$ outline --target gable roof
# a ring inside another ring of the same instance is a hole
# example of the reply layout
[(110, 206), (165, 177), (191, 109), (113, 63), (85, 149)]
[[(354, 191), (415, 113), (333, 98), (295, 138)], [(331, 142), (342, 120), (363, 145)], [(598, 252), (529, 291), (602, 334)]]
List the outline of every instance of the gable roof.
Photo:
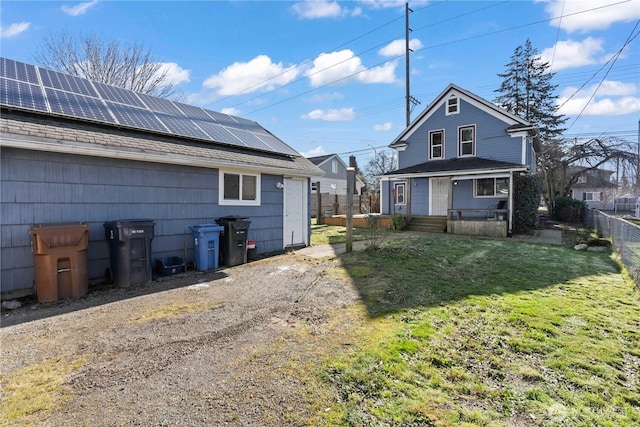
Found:
[(406, 177), (407, 175), (424, 176), (445, 176), (487, 172), (494, 173), (520, 171), (524, 172), (529, 170), (525, 165), (475, 157), (463, 157), (443, 160), (433, 160), (394, 171), (383, 174), (387, 177)]
[(312, 163), (317, 166), (319, 166), (329, 159), (337, 155), (335, 154), (330, 154), (326, 155), (311, 157), (306, 158)]
[(527, 131), (532, 137), (537, 134), (535, 127), (529, 122), (482, 98), (452, 83), (451, 83), (413, 120), (405, 130), (392, 141), (389, 148), (397, 148), (406, 144), (406, 140), (418, 129), (424, 124), (431, 115), (435, 113), (446, 100), (452, 95), (462, 99), (489, 114), (501, 120), (507, 124), (506, 131), (512, 133)]

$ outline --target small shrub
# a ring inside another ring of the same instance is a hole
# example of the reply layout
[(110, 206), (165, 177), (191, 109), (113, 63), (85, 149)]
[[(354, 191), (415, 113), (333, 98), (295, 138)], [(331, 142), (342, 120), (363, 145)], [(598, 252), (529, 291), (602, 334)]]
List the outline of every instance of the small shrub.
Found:
[(394, 231), (395, 230), (402, 230), (406, 228), (406, 217), (403, 215), (397, 214), (393, 214), (391, 218), (392, 218), (392, 223)]
[(553, 218), (557, 220), (572, 223), (579, 223), (583, 222), (586, 208), (586, 205), (584, 201), (579, 200), (568, 197), (559, 197), (554, 200), (553, 209)]
[(517, 233), (525, 233), (532, 229), (537, 227), (538, 223), (538, 210), (542, 189), (542, 182), (536, 175), (516, 175), (514, 178), (514, 193), (513, 200), (514, 204), (513, 211), (513, 231)]

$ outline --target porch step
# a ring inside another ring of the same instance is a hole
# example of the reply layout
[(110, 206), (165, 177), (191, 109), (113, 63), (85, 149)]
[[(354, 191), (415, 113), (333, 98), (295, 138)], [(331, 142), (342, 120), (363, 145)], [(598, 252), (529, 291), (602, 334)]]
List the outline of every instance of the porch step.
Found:
[(446, 232), (447, 222), (447, 216), (412, 216), (411, 221), (406, 230), (412, 231), (429, 232), (438, 233), (442, 233)]

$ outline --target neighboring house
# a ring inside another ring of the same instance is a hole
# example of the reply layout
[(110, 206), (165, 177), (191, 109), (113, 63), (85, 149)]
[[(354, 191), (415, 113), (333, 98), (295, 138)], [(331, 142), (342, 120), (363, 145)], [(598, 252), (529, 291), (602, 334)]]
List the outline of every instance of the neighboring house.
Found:
[(573, 175), (580, 173), (575, 184), (571, 187), (571, 197), (585, 202), (589, 208), (608, 210), (614, 210), (614, 201), (616, 197), (617, 186), (611, 179), (613, 171), (601, 169), (588, 169), (584, 167), (573, 167), (568, 171)]
[[(381, 184), (381, 208), (383, 214), (407, 214), (412, 221), (417, 217), (423, 216), (447, 219), (447, 232), (498, 235), (511, 234), (513, 214), (513, 176), (519, 174), (534, 173), (536, 157), (534, 146), (536, 131), (530, 123), (483, 99), (455, 85), (451, 84), (389, 145), (398, 151), (398, 170), (383, 175)], [(496, 224), (481, 224), (480, 220), (497, 219)]]
[[(322, 195), (322, 211), (329, 213), (329, 211), (336, 214), (346, 212), (347, 178), (347, 169), (348, 165), (336, 154), (330, 154), (321, 156), (311, 157), (307, 159), (323, 171), (324, 175), (313, 180), (313, 194), (316, 194), (318, 182), (320, 187), (320, 192)], [(354, 203), (356, 207), (359, 200), (357, 195), (360, 195), (365, 184), (360, 177), (356, 175), (355, 190), (354, 192), (356, 196)], [(312, 197), (312, 216), (316, 216), (317, 208), (316, 198)]]
[(90, 81), (0, 57), (0, 138), (1, 182), (0, 206), (1, 260), (0, 282), (3, 296), (32, 293), (34, 268), (29, 229), (35, 223), (81, 222), (89, 224), (88, 275), (90, 279), (102, 279), (110, 263), (108, 246), (103, 225), (106, 221), (146, 218), (156, 221), (151, 255), (154, 259), (172, 256), (187, 257), (186, 263), (194, 257), (194, 239), (189, 227), (227, 216), (246, 217), (251, 222), (247, 238), (255, 241), (258, 253), (274, 253), (291, 246), (310, 245), (310, 182), (323, 172), (286, 144), (255, 122)]

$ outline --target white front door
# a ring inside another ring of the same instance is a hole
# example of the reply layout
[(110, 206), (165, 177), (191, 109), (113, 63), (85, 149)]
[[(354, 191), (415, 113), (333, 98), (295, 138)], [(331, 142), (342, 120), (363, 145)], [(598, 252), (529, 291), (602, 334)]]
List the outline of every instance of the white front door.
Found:
[(438, 216), (446, 216), (449, 208), (449, 196), (451, 188), (451, 179), (447, 177), (445, 178), (430, 178), (430, 194), (429, 215)]
[(302, 245), (307, 246), (308, 235), (307, 228), (308, 223), (307, 202), (306, 181), (298, 179), (288, 178), (284, 180), (284, 227), (283, 225), (284, 234), (283, 238), (284, 242), (284, 247), (298, 246)]

